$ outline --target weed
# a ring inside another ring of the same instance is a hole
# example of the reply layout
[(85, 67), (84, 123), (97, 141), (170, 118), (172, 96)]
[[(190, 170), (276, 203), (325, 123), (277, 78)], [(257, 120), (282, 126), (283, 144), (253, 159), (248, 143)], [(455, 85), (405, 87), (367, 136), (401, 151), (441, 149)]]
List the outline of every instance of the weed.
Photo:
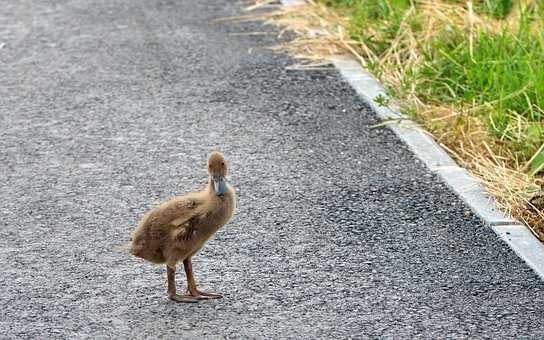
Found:
[(373, 99), (376, 104), (380, 106), (385, 107), (389, 105), (389, 99), (381, 94), (380, 94)]

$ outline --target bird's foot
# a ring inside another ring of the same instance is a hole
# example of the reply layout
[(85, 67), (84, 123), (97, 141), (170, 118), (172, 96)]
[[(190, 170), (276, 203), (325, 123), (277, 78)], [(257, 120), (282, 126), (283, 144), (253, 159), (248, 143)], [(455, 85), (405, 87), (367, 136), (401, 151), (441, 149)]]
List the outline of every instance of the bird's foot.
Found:
[(168, 296), (170, 300), (181, 303), (197, 303), (200, 299), (197, 297), (190, 295), (184, 294), (186, 295), (173, 294), (169, 294), (169, 296)]
[(189, 296), (191, 296), (195, 297), (199, 299), (219, 299), (223, 297), (221, 294), (208, 292), (204, 292), (195, 288), (193, 289), (188, 289), (187, 292)]

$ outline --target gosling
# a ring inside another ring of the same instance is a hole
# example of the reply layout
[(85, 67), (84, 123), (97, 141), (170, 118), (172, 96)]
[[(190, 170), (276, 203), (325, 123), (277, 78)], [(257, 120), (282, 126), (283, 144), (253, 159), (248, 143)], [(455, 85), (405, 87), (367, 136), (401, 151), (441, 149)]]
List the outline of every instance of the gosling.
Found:
[[(141, 219), (138, 226), (131, 234), (130, 253), (155, 264), (166, 264), (167, 274), (167, 292), (170, 299), (177, 302), (193, 303), (205, 299), (213, 299), (222, 298), (221, 294), (199, 291), (192, 270), (192, 257), (203, 247), (207, 240), (229, 221), (235, 209), (236, 201), (235, 192), (232, 186), (227, 182), (226, 177), (228, 172), (226, 160), (220, 152), (211, 152), (208, 157), (208, 170), (209, 178), (207, 186), (201, 191), (175, 197), (146, 213)], [(175, 281), (176, 265), (181, 260), (183, 264), (187, 281), (187, 289), (185, 294), (177, 294)]]

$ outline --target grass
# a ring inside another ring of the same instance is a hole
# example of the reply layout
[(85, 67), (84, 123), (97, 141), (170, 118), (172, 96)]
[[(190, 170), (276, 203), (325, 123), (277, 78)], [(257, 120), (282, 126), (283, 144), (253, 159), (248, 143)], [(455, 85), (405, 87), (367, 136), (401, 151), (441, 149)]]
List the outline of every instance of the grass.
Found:
[[(487, 127), (489, 135), (502, 143), (507, 150), (507, 159), (515, 169), (523, 167), (535, 154), (544, 141), (544, 129), (542, 123), (544, 116), (544, 71), (544, 34), (539, 29), (544, 18), (536, 2), (513, 14), (513, 2), (504, 0), (488, 0), (476, 2), (474, 7), (455, 0), (434, 5), (423, 1), (397, 0), (327, 0), (328, 4), (344, 10), (350, 18), (349, 36), (367, 47), (382, 62), (380, 68), (398, 69), (399, 65), (387, 61), (387, 55), (393, 47), (397, 63), (410, 59), (399, 48), (418, 55), (418, 65), (413, 64), (411, 70), (404, 69), (400, 81), (402, 86), (395, 86), (397, 92), (409, 91), (413, 93), (397, 93), (400, 97), (404, 95), (415, 96), (420, 101), (428, 104), (454, 107), (458, 110), (471, 106), (471, 115), (481, 119)], [(413, 39), (421, 38), (414, 47), (410, 38), (402, 40), (402, 30), (409, 31)], [(429, 16), (438, 12), (438, 17), (438, 24)], [(505, 20), (511, 14), (516, 15), (515, 20)], [(433, 29), (435, 33), (428, 35), (428, 29)], [(425, 119), (424, 115), (416, 118)]]
[[(516, 14), (512, 13), (514, 6), (511, 0), (486, 0), (476, 1), (473, 7), (462, 1), (432, 2), (408, 0), (325, 0), (326, 4), (340, 10), (349, 17), (349, 37), (363, 45), (376, 57), (380, 70), (376, 73), (376, 67), (369, 69), (380, 76), (384, 68), (403, 72), (395, 87), (399, 96), (408, 95), (416, 96), (423, 103), (460, 108), (468, 106), (478, 108), (471, 113), (486, 123), (489, 135), (507, 144), (509, 160), (518, 168), (532, 157), (544, 141), (544, 131), (542, 124), (544, 112), (544, 34), (539, 29), (544, 18), (537, 2), (523, 8)], [(407, 53), (417, 54), (418, 65), (411, 63), (410, 69), (402, 68), (401, 62), (412, 59)], [(397, 59), (392, 63), (386, 59), (392, 52)], [(510, 14), (517, 15), (516, 20), (505, 20)]]
[[(287, 9), (278, 9), (257, 17), (299, 34), (295, 40), (279, 47), (301, 58), (300, 67), (314, 68), (323, 65), (335, 54), (348, 53), (356, 57), (362, 65), (386, 85), (390, 94), (401, 104), (402, 111), (434, 135), (435, 139), (448, 150), (453, 157), (480, 179), (504, 211), (527, 223), (540, 238), (544, 240), (544, 212), (533, 203), (536, 195), (542, 195), (544, 160), (544, 104), (544, 3), (536, 0), (486, 0), (472, 1), (450, 0), (321, 0), (308, 5)], [(383, 102), (389, 102), (391, 98), (377, 98)]]
[(425, 62), (416, 74), (418, 85), (418, 94), (424, 101), (459, 106), (467, 104), (480, 108), (474, 112), (486, 121), (490, 135), (506, 143), (512, 154), (512, 162), (517, 165), (524, 163), (534, 154), (544, 140), (544, 132), (542, 128), (544, 101), (544, 73), (539, 70), (544, 70), (544, 47), (541, 33), (531, 34), (523, 27), (516, 32), (502, 31), (498, 33), (479, 31), (475, 33), (471, 45), (460, 32), (445, 32), (431, 44), (424, 58)]

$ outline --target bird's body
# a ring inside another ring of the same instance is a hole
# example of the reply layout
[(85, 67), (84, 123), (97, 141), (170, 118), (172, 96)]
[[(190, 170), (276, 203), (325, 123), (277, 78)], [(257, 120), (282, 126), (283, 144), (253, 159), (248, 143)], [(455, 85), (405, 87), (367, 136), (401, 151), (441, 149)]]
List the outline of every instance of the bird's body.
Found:
[(133, 255), (157, 264), (165, 263), (171, 266), (198, 252), (209, 238), (219, 229), (228, 222), (235, 208), (235, 197), (234, 190), (229, 185), (229, 192), (221, 199), (207, 188), (203, 191), (173, 198), (153, 209), (144, 215), (138, 226), (132, 233), (132, 245), (130, 251)]
[[(196, 288), (192, 272), (191, 257), (199, 251), (213, 234), (228, 222), (235, 209), (235, 190), (225, 181), (226, 171), (226, 164), (223, 157), (220, 153), (215, 152), (209, 155), (208, 164), (208, 170), (210, 174), (210, 179), (206, 188), (201, 191), (173, 198), (146, 213), (142, 218), (138, 226), (131, 234), (130, 253), (153, 263), (167, 265), (168, 273), (168, 288), (169, 296), (174, 300), (181, 302), (191, 302), (203, 298), (219, 297), (221, 295), (199, 292)], [(174, 276), (176, 263), (183, 261), (187, 277), (189, 295), (176, 295)]]

